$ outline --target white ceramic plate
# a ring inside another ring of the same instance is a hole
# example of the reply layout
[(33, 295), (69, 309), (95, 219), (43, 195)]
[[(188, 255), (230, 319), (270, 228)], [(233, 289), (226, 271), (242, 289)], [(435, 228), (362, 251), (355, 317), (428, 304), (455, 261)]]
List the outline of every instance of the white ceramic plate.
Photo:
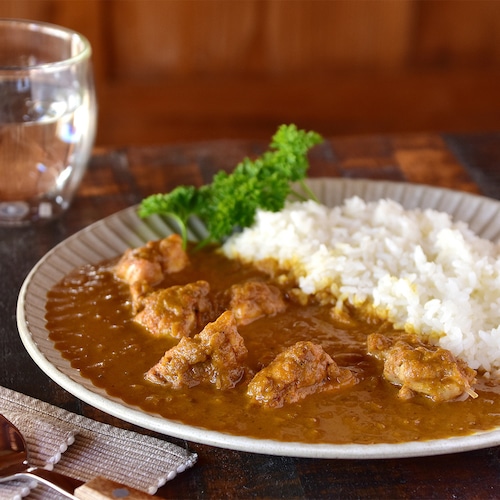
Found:
[[(41, 369), (52, 379), (75, 396), (107, 413), (139, 426), (171, 436), (228, 449), (285, 456), (329, 458), (387, 458), (434, 455), (483, 448), (500, 444), (500, 429), (455, 438), (396, 444), (358, 445), (306, 444), (256, 439), (231, 435), (182, 424), (128, 405), (95, 386), (70, 365), (53, 346), (45, 326), (46, 292), (67, 273), (78, 266), (117, 256), (130, 246), (139, 246), (151, 239), (156, 239), (171, 233), (170, 227), (158, 216), (145, 221), (137, 216), (134, 206), (95, 223), (64, 241), (49, 252), (32, 270), (21, 289), (18, 303), (17, 318), (21, 338), (28, 352)], [(340, 204), (344, 199), (357, 195), (370, 202), (384, 197), (394, 199), (407, 208), (431, 208), (450, 213), (455, 219), (467, 222), (478, 235), (495, 241), (500, 238), (500, 202), (471, 194), (413, 184), (345, 179), (314, 179), (308, 183), (326, 205)], [(194, 238), (203, 235), (204, 229), (201, 224), (192, 224), (191, 229)]]

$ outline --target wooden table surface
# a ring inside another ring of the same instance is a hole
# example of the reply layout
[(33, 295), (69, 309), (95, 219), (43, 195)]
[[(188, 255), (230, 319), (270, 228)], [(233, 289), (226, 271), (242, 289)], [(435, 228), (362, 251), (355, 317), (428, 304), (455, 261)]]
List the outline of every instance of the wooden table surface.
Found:
[[(107, 150), (96, 150), (84, 180), (71, 208), (60, 220), (44, 226), (18, 229), (0, 229), (0, 384), (7, 387), (89, 417), (141, 432), (151, 434), (103, 413), (80, 401), (50, 380), (29, 357), (18, 336), (15, 318), (15, 309), (18, 292), (25, 277), (35, 263), (58, 242), (95, 221), (138, 202), (145, 196), (157, 191), (167, 191), (179, 184), (200, 184), (210, 181), (213, 174), (221, 168), (232, 169), (244, 156), (257, 154), (267, 147), (265, 143), (249, 141), (218, 141), (201, 143)], [(391, 498), (497, 498), (500, 475), (500, 447), (457, 454), (419, 458), (368, 460), (329, 460), (280, 457), (225, 450), (171, 438), (167, 438), (198, 453), (199, 459), (195, 467), (180, 474), (158, 492), (164, 498)], [(311, 176), (363, 178), (420, 183), (477, 193), (500, 199), (500, 132), (471, 135), (440, 135), (432, 134), (330, 138), (311, 153)]]

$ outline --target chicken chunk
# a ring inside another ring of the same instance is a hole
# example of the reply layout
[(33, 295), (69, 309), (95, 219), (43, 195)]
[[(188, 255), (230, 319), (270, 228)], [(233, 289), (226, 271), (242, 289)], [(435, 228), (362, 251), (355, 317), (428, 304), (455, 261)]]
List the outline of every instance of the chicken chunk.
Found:
[(209, 296), (210, 286), (208, 282), (201, 280), (185, 285), (177, 285), (151, 292), (141, 300), (142, 310), (134, 316), (134, 320), (146, 328), (156, 336), (170, 336), (174, 338), (179, 338), (191, 335), (195, 330), (200, 329), (209, 321), (214, 320), (213, 306)]
[(146, 380), (176, 389), (184, 387), (192, 387), (201, 383), (214, 384), (217, 389), (224, 390), (233, 388), (242, 378), (245, 372), (244, 362), (247, 352), (243, 339), (238, 332), (234, 316), (230, 311), (226, 311), (214, 322), (209, 324), (198, 334), (191, 338), (183, 337), (176, 346), (167, 351), (159, 362), (146, 373)]
[(253, 281), (232, 285), (229, 290), (230, 301), (229, 306), (233, 313), (239, 325), (246, 325), (264, 316), (270, 316), (282, 312), (286, 309), (286, 303), (280, 290), (276, 287), (263, 282)]
[(160, 283), (164, 278), (166, 274), (178, 272), (185, 268), (189, 263), (189, 258), (182, 245), (182, 240), (180, 236), (175, 233), (163, 239), (149, 242), (145, 245), (141, 247), (127, 250), (117, 264), (114, 270), (115, 276), (131, 285), (139, 283), (153, 286)]
[(316, 392), (336, 390), (354, 385), (357, 381), (355, 375), (348, 369), (339, 367), (325, 351), (320, 346), (308, 341), (300, 341), (279, 354), (271, 363), (256, 374), (249, 384), (246, 394), (256, 401), (269, 407), (277, 408), (290, 403), (294, 403)]
[(367, 343), (368, 353), (385, 362), (384, 363), (383, 374), (384, 378), (393, 384), (401, 386), (398, 396), (403, 399), (409, 399), (417, 393), (423, 394), (436, 402), (450, 401), (463, 396), (478, 397), (471, 387), (475, 382), (476, 371), (467, 366), (465, 362), (455, 358), (451, 352), (438, 346), (426, 344), (412, 336), (404, 336), (395, 339), (376, 333), (368, 336)]

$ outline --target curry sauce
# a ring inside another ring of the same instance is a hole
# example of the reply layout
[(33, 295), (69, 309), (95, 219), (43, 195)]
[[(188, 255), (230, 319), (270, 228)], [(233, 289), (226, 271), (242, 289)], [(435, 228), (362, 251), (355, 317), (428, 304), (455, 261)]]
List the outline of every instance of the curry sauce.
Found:
[[(171, 389), (147, 381), (143, 375), (179, 340), (166, 337), (155, 337), (133, 320), (128, 286), (113, 276), (111, 262), (76, 269), (50, 290), (47, 303), (47, 328), (56, 347), (83, 376), (125, 402), (171, 420), (231, 434), (285, 441), (316, 443), (350, 444), (393, 443), (463, 435), (500, 426), (500, 390), (498, 385), (479, 377), (474, 389), (480, 397), (438, 404), (421, 395), (405, 401), (398, 397), (398, 388), (382, 378), (382, 363), (367, 353), (366, 340), (368, 335), (375, 332), (391, 335), (397, 334), (390, 324), (356, 316), (347, 320), (331, 318), (331, 305), (313, 301), (303, 304), (296, 300), (289, 300), (286, 311), (237, 327), (249, 352), (246, 362), (249, 373), (255, 373), (271, 362), (278, 353), (299, 341), (310, 340), (322, 346), (338, 365), (352, 370), (359, 382), (354, 386), (338, 391), (313, 394), (298, 402), (278, 408), (261, 407), (251, 402), (246, 394), (248, 379), (244, 379), (231, 390), (217, 390), (213, 385), (201, 384), (191, 388)], [(209, 282), (215, 295), (235, 283), (251, 279), (264, 279), (268, 276), (256, 267), (227, 259), (212, 248), (190, 254), (191, 264), (185, 270), (167, 275), (163, 287), (205, 280)]]

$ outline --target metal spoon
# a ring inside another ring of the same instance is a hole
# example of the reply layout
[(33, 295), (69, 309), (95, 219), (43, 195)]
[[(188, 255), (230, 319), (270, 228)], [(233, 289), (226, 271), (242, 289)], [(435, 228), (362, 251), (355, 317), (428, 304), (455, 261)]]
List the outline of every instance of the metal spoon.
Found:
[(68, 498), (75, 500), (82, 500), (86, 498), (95, 498), (95, 493), (99, 493), (99, 498), (125, 498), (129, 500), (139, 500), (150, 499), (151, 496), (124, 486), (103, 478), (97, 478), (86, 483), (53, 471), (42, 469), (29, 465), (27, 447), (22, 433), (6, 418), (0, 414), (0, 483), (15, 479), (34, 479), (44, 484)]

